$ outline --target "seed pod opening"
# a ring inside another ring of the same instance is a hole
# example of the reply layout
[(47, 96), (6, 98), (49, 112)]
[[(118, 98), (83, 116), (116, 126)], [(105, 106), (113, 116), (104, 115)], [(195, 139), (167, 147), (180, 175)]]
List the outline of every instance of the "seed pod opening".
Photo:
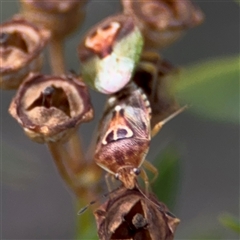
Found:
[(171, 91), (173, 82), (175, 80), (177, 80), (179, 70), (168, 61), (162, 58), (156, 53), (148, 52), (144, 54), (143, 53), (140, 64), (137, 67), (135, 73), (133, 77), (133, 81), (142, 89), (147, 96), (149, 101), (152, 112), (151, 125), (152, 127), (159, 122), (166, 118), (178, 109), (180, 108), (178, 103), (175, 97)]
[(19, 123), (23, 127), (25, 132), (31, 139), (40, 143), (62, 141), (66, 141), (71, 134), (76, 130), (80, 123), (90, 121), (93, 116), (93, 112), (87, 88), (80, 78), (71, 75), (58, 77), (59, 76), (48, 76), (31, 74), (27, 80), (22, 84), (11, 104), (9, 110), (10, 113)]
[(40, 0), (42, 1), (36, 0), (21, 0), (21, 5), (22, 9), (21, 9), (26, 18), (38, 25), (42, 26), (50, 30), (54, 36), (59, 36), (63, 37), (73, 32), (82, 22), (85, 16), (85, 12), (84, 7), (87, 1), (88, 0), (80, 0), (56, 1)]
[(179, 38), (183, 34), (185, 30), (196, 26), (202, 23), (204, 19), (204, 16), (200, 9), (195, 6), (190, 0), (150, 0), (146, 1), (126, 0), (122, 0), (123, 9), (125, 13), (129, 14), (134, 17), (140, 28), (144, 37), (145, 43), (145, 48), (156, 48), (160, 49), (165, 47), (171, 44)]
[(112, 16), (104, 20), (91, 29), (85, 36), (78, 48), (78, 52), (81, 63), (81, 69), (84, 81), (85, 81), (96, 90), (106, 94), (111, 94), (116, 92), (123, 88), (130, 80), (141, 53), (143, 44), (143, 39), (139, 29), (134, 22), (133, 18), (127, 15), (120, 14), (118, 15)]
[(39, 72), (42, 66), (42, 52), (44, 48), (47, 44), (50, 36), (50, 33), (46, 30), (37, 27), (19, 16), (15, 16), (13, 19), (4, 23), (0, 27), (0, 59), (1, 63), (0, 70), (0, 87), (4, 89), (16, 89), (22, 82), (27, 76), (31, 72)]
[(99, 238), (102, 240), (117, 239), (133, 239), (156, 240), (172, 240), (177, 226), (179, 224), (180, 220), (170, 213), (167, 207), (156, 199), (153, 195), (150, 195), (148, 200), (138, 189), (129, 190), (125, 188), (122, 188), (111, 194), (111, 198), (96, 210), (94, 214), (97, 224)]

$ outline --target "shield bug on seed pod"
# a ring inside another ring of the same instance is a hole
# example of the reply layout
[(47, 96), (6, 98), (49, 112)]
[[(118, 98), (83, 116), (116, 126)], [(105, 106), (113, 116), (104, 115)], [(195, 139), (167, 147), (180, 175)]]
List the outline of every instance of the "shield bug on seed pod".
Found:
[(133, 189), (136, 184), (136, 177), (140, 172), (139, 168), (142, 164), (148, 151), (151, 137), (150, 126), (150, 122), (151, 110), (149, 102), (146, 96), (142, 91), (142, 90), (132, 83), (126, 86), (125, 88), (109, 98), (107, 103), (107, 107), (103, 115), (103, 118), (100, 123), (99, 130), (99, 136), (97, 140), (95, 154), (94, 158), (97, 164), (108, 172), (112, 174), (124, 184), (126, 188)]
[(116, 92), (123, 88), (130, 80), (137, 64), (139, 60), (143, 44), (143, 38), (139, 29), (130, 15), (119, 14), (107, 18), (91, 29), (86, 35), (78, 47), (78, 52), (81, 63), (81, 72), (84, 80), (92, 87), (96, 90), (105, 94), (111, 94)]
[[(136, 185), (136, 181), (137, 175), (141, 174), (141, 175), (145, 182), (147, 190), (149, 184), (147, 176), (144, 170), (140, 171), (142, 164), (157, 176), (157, 169), (151, 164), (144, 159), (148, 151), (152, 133), (150, 121), (152, 112), (151, 110), (150, 103), (145, 93), (133, 83), (129, 83), (125, 88), (113, 95), (108, 99), (107, 106), (99, 127), (99, 135), (97, 140), (94, 158), (97, 164), (122, 182), (126, 188), (133, 189)], [(158, 131), (166, 122), (183, 110), (180, 109), (162, 121), (158, 123)], [(156, 129), (154, 128), (154, 134), (156, 133)]]

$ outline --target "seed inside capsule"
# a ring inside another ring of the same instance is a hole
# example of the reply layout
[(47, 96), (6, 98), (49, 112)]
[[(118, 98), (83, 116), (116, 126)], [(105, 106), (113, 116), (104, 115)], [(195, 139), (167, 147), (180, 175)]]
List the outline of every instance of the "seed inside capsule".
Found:
[(68, 101), (66, 93), (64, 92), (62, 88), (56, 87), (53, 85), (49, 86), (48, 86), (41, 92), (40, 96), (26, 109), (29, 111), (36, 107), (44, 107), (48, 109), (49, 108), (54, 107), (60, 110), (64, 113), (69, 117), (71, 117), (70, 110), (70, 105)]

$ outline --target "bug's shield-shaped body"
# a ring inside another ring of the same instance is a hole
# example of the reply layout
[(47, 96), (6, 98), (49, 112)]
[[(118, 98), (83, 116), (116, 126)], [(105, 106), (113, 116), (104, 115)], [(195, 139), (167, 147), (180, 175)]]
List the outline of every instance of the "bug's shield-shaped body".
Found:
[(126, 187), (130, 189), (134, 188), (136, 181), (136, 175), (139, 174), (139, 168), (144, 160), (149, 148), (150, 138), (150, 118), (151, 112), (150, 105), (146, 96), (141, 89), (132, 84), (130, 84), (122, 90), (109, 98), (106, 110), (103, 116), (99, 129), (99, 136), (97, 142), (95, 154), (95, 160), (97, 164), (107, 171), (115, 175)]
[(119, 14), (107, 18), (98, 24), (89, 31), (79, 46), (78, 49), (79, 58), (81, 62), (81, 72), (84, 79), (90, 86), (96, 90), (105, 94), (113, 94), (126, 86), (129, 82), (134, 72), (134, 70), (139, 60), (143, 45), (143, 38), (139, 29), (130, 15)]

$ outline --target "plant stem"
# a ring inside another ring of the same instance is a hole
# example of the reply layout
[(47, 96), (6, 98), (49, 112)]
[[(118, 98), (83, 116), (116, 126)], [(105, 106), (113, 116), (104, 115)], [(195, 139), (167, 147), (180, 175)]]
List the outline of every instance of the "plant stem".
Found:
[(77, 131), (71, 135), (71, 136), (67, 144), (68, 146), (68, 150), (71, 155), (71, 168), (73, 173), (77, 173), (77, 172), (81, 171), (81, 170), (84, 166), (86, 162), (85, 159), (85, 157), (83, 153), (82, 148), (81, 141), (78, 135)]
[(50, 142), (47, 144), (55, 163), (57, 168), (60, 174), (63, 179), (69, 186), (74, 192), (77, 192), (72, 176), (70, 176), (68, 171), (64, 163), (65, 160), (69, 158), (69, 155), (64, 148), (63, 144), (59, 143)]
[[(78, 135), (76, 130), (71, 136), (66, 144), (60, 144), (61, 147), (52, 143), (48, 145), (52, 154), (58, 169), (60, 173), (63, 178), (72, 189), (74, 184), (76, 188), (78, 184), (77, 182), (78, 174), (84, 166), (86, 162), (81, 145), (81, 141)], [(52, 71), (53, 74), (60, 75), (65, 73), (64, 49), (64, 38), (60, 37), (57, 37), (53, 35), (51, 39), (50, 44), (49, 54)], [(78, 194), (79, 190), (75, 189), (75, 194)], [(60, 160), (55, 159), (61, 159)], [(66, 169), (63, 168), (68, 168)]]
[(64, 52), (64, 40), (59, 37), (52, 36), (50, 43), (49, 52), (50, 58), (50, 62), (53, 74), (59, 75), (65, 73), (65, 69)]

